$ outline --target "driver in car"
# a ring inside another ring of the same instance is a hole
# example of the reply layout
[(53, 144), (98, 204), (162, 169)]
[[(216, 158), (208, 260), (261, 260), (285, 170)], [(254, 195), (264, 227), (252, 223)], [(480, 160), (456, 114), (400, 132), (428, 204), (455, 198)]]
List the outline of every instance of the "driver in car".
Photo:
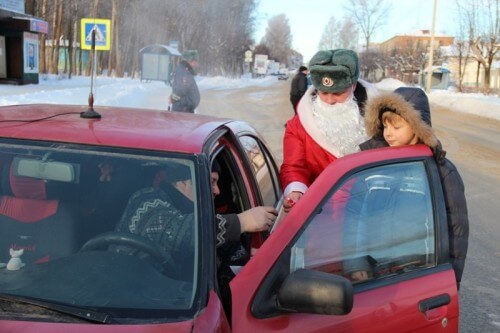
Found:
[[(189, 255), (187, 249), (194, 249), (193, 243), (194, 209), (193, 184), (189, 167), (181, 164), (177, 163), (169, 168), (165, 174), (165, 178), (157, 188), (153, 186), (141, 189), (131, 196), (116, 230), (140, 235), (148, 238), (161, 246), (174, 257), (181, 258)], [(219, 257), (230, 257), (236, 254), (240, 247), (240, 237), (243, 232), (258, 232), (267, 230), (273, 225), (277, 215), (276, 209), (271, 206), (258, 206), (238, 214), (216, 215), (217, 221), (217, 252)], [(220, 193), (217, 183), (221, 167), (214, 161), (211, 174), (212, 190), (214, 197)], [(226, 258), (219, 258), (223, 262), (227, 262)]]

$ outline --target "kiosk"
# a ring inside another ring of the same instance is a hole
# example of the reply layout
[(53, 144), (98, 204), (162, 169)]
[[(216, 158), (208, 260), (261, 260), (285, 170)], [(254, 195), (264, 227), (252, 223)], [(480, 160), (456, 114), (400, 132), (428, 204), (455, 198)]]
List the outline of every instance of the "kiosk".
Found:
[(29, 15), (24, 14), (24, 1), (0, 1), (0, 83), (13, 84), (38, 84), (39, 80), (39, 34), (48, 34), (48, 23), (42, 20)]

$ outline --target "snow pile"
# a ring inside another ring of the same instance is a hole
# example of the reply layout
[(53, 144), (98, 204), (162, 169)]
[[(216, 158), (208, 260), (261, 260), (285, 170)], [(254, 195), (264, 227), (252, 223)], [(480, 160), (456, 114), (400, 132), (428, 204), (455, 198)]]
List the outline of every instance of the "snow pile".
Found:
[[(66, 104), (86, 105), (90, 91), (90, 77), (74, 76), (70, 79), (60, 79), (54, 75), (48, 75), (45, 79), (41, 79), (39, 85), (26, 85), (22, 86), (6, 85), (0, 85), (0, 105), (32, 104), (37, 103)], [(142, 82), (138, 79), (122, 78), (96, 77), (94, 81), (94, 97), (96, 106), (118, 106), (166, 109), (167, 99), (171, 92), (171, 88), (162, 81)], [(432, 104), (448, 108), (452, 111), (469, 113), (500, 120), (500, 98), (494, 95), (468, 94), (455, 92), (451, 90), (432, 90), (429, 97)], [(276, 76), (269, 76), (264, 78), (254, 79), (247, 76), (237, 79), (218, 77), (196, 77), (200, 90), (219, 90), (240, 89), (252, 86), (268, 87), (279, 82)], [(392, 91), (401, 86), (406, 86), (403, 82), (393, 79), (386, 79), (374, 85), (381, 91)]]
[[(500, 120), (500, 98), (494, 95), (490, 95), (467, 93), (458, 93), (451, 88), (447, 90), (432, 89), (429, 95), (429, 99), (430, 103), (450, 109), (450, 110), (465, 113), (470, 113), (498, 120)], [(375, 84), (376, 88), (382, 91), (393, 91), (398, 88), (406, 85), (401, 81), (394, 79), (385, 79), (380, 82)]]

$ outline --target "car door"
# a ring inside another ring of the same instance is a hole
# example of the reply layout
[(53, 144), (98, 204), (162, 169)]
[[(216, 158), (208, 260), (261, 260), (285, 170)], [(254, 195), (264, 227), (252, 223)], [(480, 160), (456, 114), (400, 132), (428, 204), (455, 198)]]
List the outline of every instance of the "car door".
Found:
[[(453, 269), (448, 262), (448, 247), (446, 215), (438, 171), (429, 148), (420, 146), (381, 149), (354, 154), (335, 161), (322, 173), (308, 191), (275, 230), (251, 260), (231, 282), (233, 305), (232, 325), (235, 332), (259, 331), (344, 332), (360, 331), (379, 332), (395, 331), (400, 332), (458, 332), (458, 298)], [(333, 293), (327, 297), (335, 300), (331, 310), (288, 302), (283, 306), (288, 279), (299, 271), (317, 272), (320, 278), (313, 283), (303, 283), (303, 294), (315, 296), (335, 289), (322, 289), (322, 281), (334, 276), (347, 281), (352, 291), (345, 286), (338, 295)], [(353, 279), (361, 273), (363, 280)], [(340, 313), (337, 315), (325, 315), (321, 313)]]

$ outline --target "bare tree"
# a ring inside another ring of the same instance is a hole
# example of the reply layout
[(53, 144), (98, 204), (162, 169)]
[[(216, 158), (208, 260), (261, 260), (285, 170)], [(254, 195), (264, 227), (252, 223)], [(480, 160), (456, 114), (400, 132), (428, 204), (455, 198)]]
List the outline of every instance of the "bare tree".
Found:
[(463, 90), (463, 81), (469, 60), (470, 49), (468, 41), (466, 36), (466, 32), (468, 29), (468, 20), (466, 19), (466, 15), (464, 15), (462, 6), (458, 0), (457, 1), (457, 11), (459, 22), (458, 26), (458, 30), (453, 47), (453, 55), (458, 55), (458, 89), (461, 93)]
[(355, 50), (357, 49), (359, 37), (359, 33), (357, 28), (355, 24), (351, 19), (346, 17), (343, 21), (342, 26), (339, 33), (339, 40), (338, 44), (339, 48)]
[[(472, 55), (483, 68), (484, 72), (483, 90), (486, 92), (490, 90), (490, 79), (491, 67), (496, 54), (500, 48), (500, 23), (499, 0), (471, 0), (463, 1), (457, 0), (458, 7), (461, 9), (461, 13), (465, 16), (469, 33), (468, 40)], [(479, 65), (478, 67), (478, 77), (479, 75)]]
[(371, 38), (377, 29), (378, 29), (384, 24), (389, 12), (389, 6), (385, 1), (387, 0), (349, 0), (348, 4), (345, 8), (352, 18), (355, 23), (359, 26), (365, 40), (365, 49), (368, 53)]
[[(36, 1), (34, 0), (30, 0), (26, 2), (27, 8), (27, 12), (37, 17), (46, 17), (47, 9), (47, 0)], [(41, 34), (39, 44), (39, 72), (43, 74), (47, 74), (46, 61), (45, 46), (46, 36), (45, 34)]]
[(61, 47), (68, 48), (68, 57), (67, 70), (70, 74), (81, 73), (90, 74), (90, 63), (93, 59), (93, 55), (75, 48), (74, 42), (81, 33), (80, 22), (82, 18), (107, 18), (111, 20), (111, 51), (97, 51), (96, 69), (99, 74), (104, 68), (118, 76), (139, 71), (140, 49), (151, 44), (167, 44), (171, 41), (177, 41), (181, 52), (186, 49), (197, 49), (200, 54), (200, 73), (235, 75), (242, 72), (244, 60), (244, 53), (253, 44), (254, 14), (257, 0), (234, 0), (230, 2), (223, 0), (212, 0), (208, 2), (203, 0), (114, 0), (110, 1), (88, 0), (27, 0), (27, 10), (38, 15), (49, 23), (47, 50), (50, 55), (45, 56), (45, 36), (41, 36), (40, 59), (40, 68), (43, 73), (45, 63), (49, 72), (56, 73), (59, 62), (59, 41), (66, 41)]
[(340, 22), (335, 19), (335, 17), (331, 16), (326, 25), (321, 36), (318, 46), (318, 50), (328, 50), (337, 48), (338, 43), (339, 39), (340, 26)]
[[(427, 67), (428, 57), (428, 49), (426, 44), (421, 43), (421, 41), (412, 39), (408, 39), (397, 47), (397, 49), (393, 49), (388, 55), (393, 65), (393, 73), (394, 77), (408, 84), (415, 83), (415, 77)], [(439, 63), (441, 59), (441, 52), (435, 49), (433, 58), (435, 63)]]
[(292, 36), (288, 18), (285, 14), (278, 14), (269, 19), (265, 35), (262, 42), (264, 44), (268, 47), (270, 52), (269, 56), (277, 61), (288, 65), (290, 61)]
[(323, 50), (342, 48), (347, 49), (356, 50), (358, 43), (358, 32), (356, 27), (351, 18), (345, 17), (342, 22), (338, 21), (332, 16), (329, 20), (323, 32), (318, 45), (318, 49)]

